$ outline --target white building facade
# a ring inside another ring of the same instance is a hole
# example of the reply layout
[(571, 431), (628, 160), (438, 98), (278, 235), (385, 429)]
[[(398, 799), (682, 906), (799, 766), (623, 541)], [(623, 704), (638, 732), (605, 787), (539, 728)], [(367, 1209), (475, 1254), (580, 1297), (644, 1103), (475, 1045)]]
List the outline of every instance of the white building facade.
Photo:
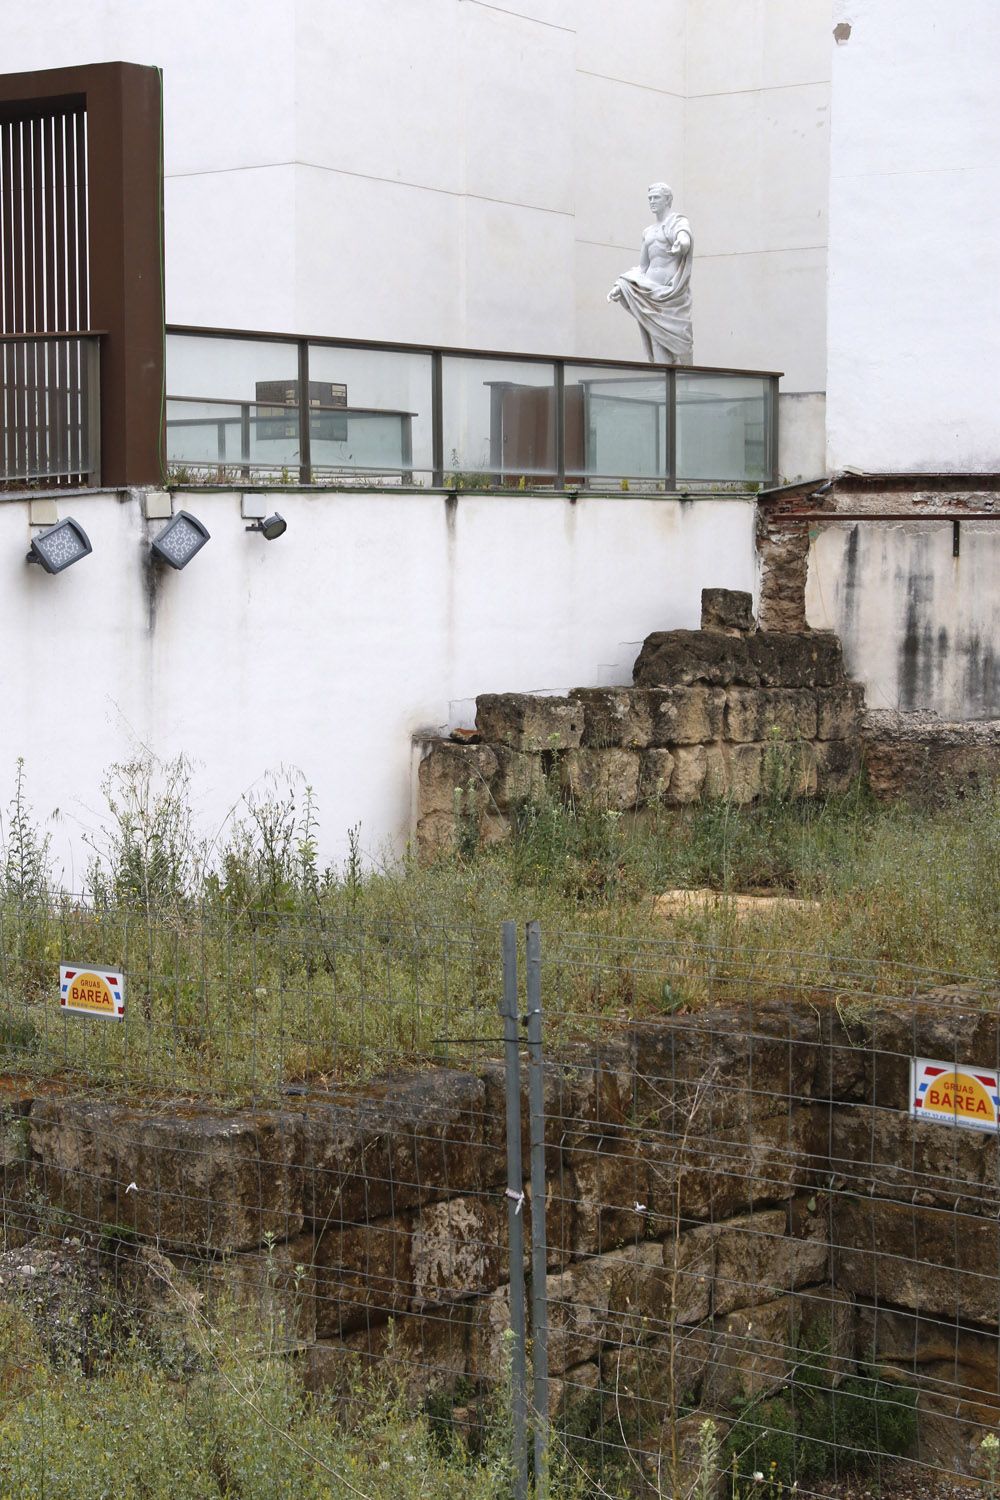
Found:
[[(901, 472), (999, 469), (994, 403), (1000, 357), (997, 115), (991, 93), (1000, 53), (1000, 15), (990, 0), (967, 0), (947, 17), (925, 0), (334, 0), (219, 0), (0, 3), (5, 72), (121, 60), (163, 67), (167, 322), (175, 324), (601, 358), (638, 358), (636, 326), (605, 298), (615, 276), (637, 261), (648, 183), (666, 177), (694, 230), (695, 359), (697, 364), (782, 371), (781, 475), (811, 479), (845, 466)], [(5, 700), (14, 706), (8, 758), (23, 754), (37, 808), (60, 811), (56, 844), (72, 883), (81, 873), (82, 835), (98, 818), (100, 774), (144, 744), (163, 757), (184, 753), (202, 768), (206, 823), (217, 828), (240, 793), (277, 765), (298, 767), (317, 792), (329, 857), (342, 856), (346, 829), (360, 821), (369, 857), (408, 833), (414, 733), (470, 720), (475, 693), (622, 682), (650, 630), (696, 625), (702, 586), (756, 587), (753, 496), (420, 495), (372, 490), (273, 494), (290, 528), (273, 546), (245, 533), (246, 507), (233, 489), (174, 500), (198, 511), (214, 538), (188, 571), (152, 579), (147, 564), (152, 522), (142, 496), (93, 495), (71, 503), (94, 540), (94, 556), (59, 579), (23, 566), (38, 501), (0, 497), (2, 631), (22, 644), (2, 660)], [(868, 549), (873, 576), (892, 576), (866, 635), (851, 634), (856, 674), (897, 699), (901, 651), (888, 648), (921, 547), (896, 532), (890, 561)], [(848, 591), (822, 587), (841, 543), (816, 540), (807, 596), (811, 623), (847, 630)], [(66, 712), (87, 708), (88, 735), (70, 749), (38, 706), (41, 676)], [(939, 603), (911, 629), (931, 632), (951, 574), (937, 541), (933, 566)], [(294, 378), (274, 346), (261, 345), (258, 377)], [(199, 395), (199, 355), (189, 340), (184, 390)], [(979, 591), (993, 553), (967, 554)], [(939, 697), (962, 712), (979, 710), (948, 684)], [(323, 379), (343, 379), (343, 363), (316, 370)], [(960, 635), (967, 613), (942, 605)], [(995, 614), (973, 608), (980, 636)]]

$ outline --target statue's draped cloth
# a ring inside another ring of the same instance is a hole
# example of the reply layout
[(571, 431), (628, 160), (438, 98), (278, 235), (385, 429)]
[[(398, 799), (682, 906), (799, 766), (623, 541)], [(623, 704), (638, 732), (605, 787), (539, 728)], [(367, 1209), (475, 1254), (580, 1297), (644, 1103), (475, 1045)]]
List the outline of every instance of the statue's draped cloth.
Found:
[[(691, 276), (693, 237), (692, 246), (685, 253), (670, 257), (674, 263), (673, 274), (663, 286), (653, 282), (636, 266), (618, 278), (616, 283), (623, 305), (637, 321), (648, 360), (655, 361), (660, 357), (653, 344), (668, 349), (677, 362), (690, 362), (693, 355)], [(692, 235), (687, 217), (671, 213), (663, 222), (663, 238), (669, 246), (681, 231)]]

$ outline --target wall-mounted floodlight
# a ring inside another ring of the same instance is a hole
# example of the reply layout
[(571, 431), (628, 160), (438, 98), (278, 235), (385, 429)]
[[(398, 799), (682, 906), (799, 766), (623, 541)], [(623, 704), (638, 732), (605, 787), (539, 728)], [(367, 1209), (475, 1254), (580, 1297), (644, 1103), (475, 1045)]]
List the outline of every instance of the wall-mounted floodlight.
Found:
[(256, 532), (262, 534), (265, 539), (269, 541), (276, 539), (282, 535), (287, 528), (287, 521), (278, 513), (276, 512), (265, 518), (256, 520), (253, 524), (246, 526), (245, 530), (249, 532)]
[(92, 545), (82, 526), (71, 517), (67, 517), (37, 534), (32, 540), (27, 556), (28, 562), (40, 564), (50, 575), (61, 572), (92, 552)]
[(210, 533), (200, 521), (188, 512), (180, 510), (151, 543), (151, 549), (155, 556), (176, 569), (182, 569), (210, 539)]

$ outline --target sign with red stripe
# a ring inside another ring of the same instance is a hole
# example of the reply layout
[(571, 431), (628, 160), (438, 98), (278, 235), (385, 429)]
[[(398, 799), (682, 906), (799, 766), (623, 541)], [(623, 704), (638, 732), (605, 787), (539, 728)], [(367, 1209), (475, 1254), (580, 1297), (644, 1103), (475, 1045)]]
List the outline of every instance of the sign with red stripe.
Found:
[(980, 1130), (997, 1131), (1000, 1126), (1000, 1077), (997, 1070), (924, 1058), (913, 1058), (911, 1062), (910, 1114), (914, 1117)]
[(120, 970), (113, 971), (81, 965), (61, 965), (60, 970), (60, 1005), (66, 1011), (118, 1020), (124, 1019), (125, 1001), (124, 976)]

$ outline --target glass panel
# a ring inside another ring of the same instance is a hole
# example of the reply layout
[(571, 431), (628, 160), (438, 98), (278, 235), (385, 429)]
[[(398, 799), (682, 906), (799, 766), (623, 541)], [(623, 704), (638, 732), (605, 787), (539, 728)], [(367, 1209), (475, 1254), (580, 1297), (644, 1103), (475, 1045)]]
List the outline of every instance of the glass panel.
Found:
[(167, 339), (167, 402), (166, 433), (168, 466), (175, 470), (191, 468), (217, 475), (220, 469), (236, 471), (233, 477), (288, 471), (288, 478), (297, 483), (300, 460), (298, 417), (298, 354), (296, 345), (249, 339), (205, 338), (175, 334)]
[(550, 364), (469, 357), (446, 357), (443, 362), (443, 425), (445, 478), (466, 473), (489, 473), (503, 484), (516, 484), (520, 478), (555, 476), (555, 406), (554, 367)]
[(567, 366), (565, 377), (565, 466), (567, 483), (592, 478), (646, 478), (666, 481), (668, 458), (668, 380), (662, 375), (647, 375), (601, 367)]
[(382, 476), (395, 482), (429, 481), (432, 466), (431, 359), (429, 354), (311, 344), (309, 354), (312, 468), (315, 479), (348, 471)]
[(768, 480), (768, 422), (769, 380), (760, 377), (677, 372), (677, 481), (762, 482)]

